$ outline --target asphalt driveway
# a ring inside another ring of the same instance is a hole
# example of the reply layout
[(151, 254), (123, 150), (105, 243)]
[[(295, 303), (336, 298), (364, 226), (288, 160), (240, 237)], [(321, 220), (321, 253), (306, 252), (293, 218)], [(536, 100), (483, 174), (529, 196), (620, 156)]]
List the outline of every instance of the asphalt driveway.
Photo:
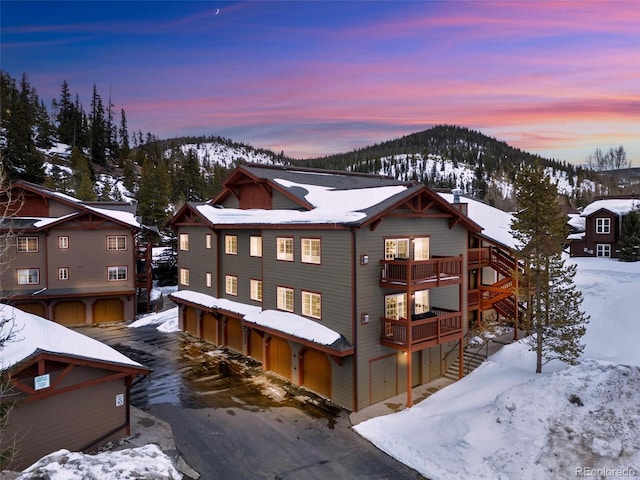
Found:
[(186, 463), (201, 474), (202, 480), (217, 479), (423, 479), (421, 475), (379, 450), (352, 430), (347, 412), (277, 378), (265, 374), (258, 364), (249, 359), (190, 337), (182, 333), (160, 333), (153, 326), (134, 329), (117, 326), (82, 327), (79, 331), (110, 345), (135, 360), (153, 369), (153, 373), (133, 386), (131, 397), (132, 405), (170, 424), (176, 446)]

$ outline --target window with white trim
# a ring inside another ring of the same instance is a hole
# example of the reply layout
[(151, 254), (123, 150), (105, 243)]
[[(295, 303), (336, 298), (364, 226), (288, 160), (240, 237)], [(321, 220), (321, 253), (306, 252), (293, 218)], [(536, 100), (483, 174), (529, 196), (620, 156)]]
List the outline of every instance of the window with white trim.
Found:
[(179, 249), (182, 251), (188, 251), (189, 249), (189, 234), (187, 233), (181, 233), (179, 236)]
[(68, 280), (69, 278), (69, 269), (66, 267), (59, 267), (58, 270), (58, 279), (61, 280)]
[(306, 263), (321, 264), (321, 239), (301, 238), (301, 262)]
[(207, 249), (211, 249), (212, 247), (212, 234), (206, 234), (205, 239), (205, 248)]
[(599, 257), (611, 257), (611, 245), (609, 244), (597, 244), (596, 247), (596, 256)]
[(293, 261), (293, 237), (277, 237), (277, 259), (287, 261)]
[(262, 302), (262, 280), (252, 279), (250, 281), (250, 297), (252, 300)]
[(250, 236), (250, 256), (255, 257), (262, 257), (262, 237), (260, 236)]
[(185, 286), (189, 286), (189, 269), (184, 268), (180, 268), (179, 271), (179, 276), (180, 284)]
[(20, 285), (24, 285), (39, 284), (39, 269), (35, 268), (31, 269), (17, 269), (18, 283)]
[(319, 319), (321, 319), (321, 295), (317, 293), (302, 291), (302, 313), (303, 315)]
[(107, 236), (107, 250), (111, 251), (118, 250), (126, 250), (127, 248), (126, 236), (122, 236), (118, 235), (119, 236)]
[(429, 296), (429, 290), (414, 291), (414, 314), (420, 314), (425, 313), (430, 311)]
[(385, 317), (391, 319), (395, 320), (399, 320), (402, 318), (407, 318), (407, 313), (406, 292), (401, 294), (397, 294), (389, 295), (385, 296)]
[(210, 272), (206, 272), (206, 286), (210, 288), (211, 286), (212, 288), (212, 273)]
[(401, 238), (399, 239), (385, 239), (385, 260), (404, 259), (409, 259), (409, 238)]
[(61, 249), (68, 249), (69, 247), (69, 237), (67, 236), (59, 236), (58, 239), (58, 248)]
[(225, 253), (231, 255), (237, 255), (238, 251), (237, 250), (237, 236), (233, 235), (225, 235)]
[(38, 237), (17, 237), (17, 252), (37, 252), (39, 244)]
[(610, 234), (611, 230), (611, 219), (609, 218), (596, 218), (596, 234)]
[(294, 308), (294, 290), (290, 288), (282, 287), (277, 287), (277, 308), (284, 311), (293, 312)]
[(108, 266), (108, 281), (123, 281), (127, 280), (127, 266)]
[(418, 261), (425, 260), (429, 260), (430, 256), (429, 247), (429, 237), (420, 237), (413, 239), (414, 251), (414, 260)]
[(238, 281), (237, 276), (230, 275), (226, 275), (225, 278), (225, 284), (226, 286), (225, 291), (227, 294), (236, 296), (238, 293), (237, 287), (237, 283)]

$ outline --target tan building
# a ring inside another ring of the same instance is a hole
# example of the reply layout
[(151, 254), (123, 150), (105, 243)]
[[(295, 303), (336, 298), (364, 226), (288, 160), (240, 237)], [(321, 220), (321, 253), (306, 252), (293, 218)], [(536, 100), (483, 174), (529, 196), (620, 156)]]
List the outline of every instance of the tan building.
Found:
[(11, 200), (9, 214), (0, 225), (0, 248), (3, 253), (3, 267), (0, 273), (0, 301), (7, 302), (24, 310), (65, 325), (82, 325), (133, 319), (136, 311), (137, 293), (148, 293), (151, 287), (151, 250), (146, 243), (141, 244), (137, 238), (143, 227), (135, 215), (135, 205), (109, 202), (85, 202), (31, 183), (18, 181), (0, 193), (0, 201), (7, 203)]

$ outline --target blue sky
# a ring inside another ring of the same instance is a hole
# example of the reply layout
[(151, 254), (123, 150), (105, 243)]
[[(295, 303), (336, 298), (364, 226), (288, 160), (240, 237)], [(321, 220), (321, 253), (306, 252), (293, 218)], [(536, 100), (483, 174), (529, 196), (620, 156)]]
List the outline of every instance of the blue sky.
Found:
[(105, 103), (110, 95), (117, 111), (124, 107), (130, 131), (151, 132), (161, 138), (189, 135), (219, 135), (300, 158), (346, 151), (419, 131), (438, 124), (455, 124), (479, 130), (524, 150), (579, 164), (593, 151), (623, 145), (635, 166), (640, 166), (640, 2), (634, 0), (606, 1), (421, 1), (309, 1), (305, 2), (127, 1), (1, 1), (1, 68), (17, 79), (25, 72), (45, 103), (59, 97), (64, 79), (87, 106), (94, 82)]

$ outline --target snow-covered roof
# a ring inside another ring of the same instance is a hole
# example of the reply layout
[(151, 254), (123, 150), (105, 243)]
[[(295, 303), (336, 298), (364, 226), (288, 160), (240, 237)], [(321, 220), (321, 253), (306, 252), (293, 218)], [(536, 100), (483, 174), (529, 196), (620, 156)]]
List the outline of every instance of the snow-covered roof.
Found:
[(577, 231), (584, 231), (586, 227), (585, 224), (585, 218), (580, 215), (581, 214), (569, 214), (569, 216), (568, 225), (573, 228)]
[(292, 313), (275, 310), (263, 310), (258, 307), (215, 297), (201, 293), (188, 290), (181, 290), (170, 294), (171, 298), (185, 301), (208, 308), (225, 310), (243, 315), (245, 321), (322, 345), (332, 345), (342, 338), (341, 334), (311, 319)]
[(10, 319), (0, 327), (0, 337), (3, 338), (11, 331), (15, 332), (14, 339), (5, 343), (0, 350), (0, 369), (6, 369), (41, 352), (45, 352), (121, 365), (145, 368), (140, 364), (130, 359), (109, 346), (75, 331), (54, 322), (26, 312), (5, 304), (0, 304), (0, 320)]
[(585, 232), (580, 232), (578, 233), (569, 234), (567, 237), (567, 240), (581, 240), (585, 238)]
[(171, 297), (175, 299), (179, 299), (211, 309), (219, 309), (242, 315), (246, 315), (260, 312), (263, 309), (255, 306), (233, 301), (226, 299), (222, 299), (202, 293), (189, 290), (180, 290), (170, 294)]
[[(474, 199), (463, 197), (460, 203), (466, 203), (468, 217), (483, 228), (482, 235), (512, 249), (517, 249), (517, 242), (511, 233), (511, 224), (513, 220), (513, 215)], [(453, 193), (439, 193), (440, 196), (450, 203), (453, 203), (454, 197)]]
[(244, 317), (244, 321), (252, 323), (288, 334), (306, 340), (323, 345), (331, 345), (340, 340), (341, 336), (340, 334), (317, 322), (293, 313), (274, 310), (266, 310), (258, 313), (251, 314)]
[(600, 199), (602, 200), (597, 200), (588, 205), (581, 214), (581, 217), (587, 217), (596, 212), (603, 209), (616, 214), (619, 216), (623, 216), (629, 213), (634, 207), (636, 205), (640, 204), (640, 199)]

